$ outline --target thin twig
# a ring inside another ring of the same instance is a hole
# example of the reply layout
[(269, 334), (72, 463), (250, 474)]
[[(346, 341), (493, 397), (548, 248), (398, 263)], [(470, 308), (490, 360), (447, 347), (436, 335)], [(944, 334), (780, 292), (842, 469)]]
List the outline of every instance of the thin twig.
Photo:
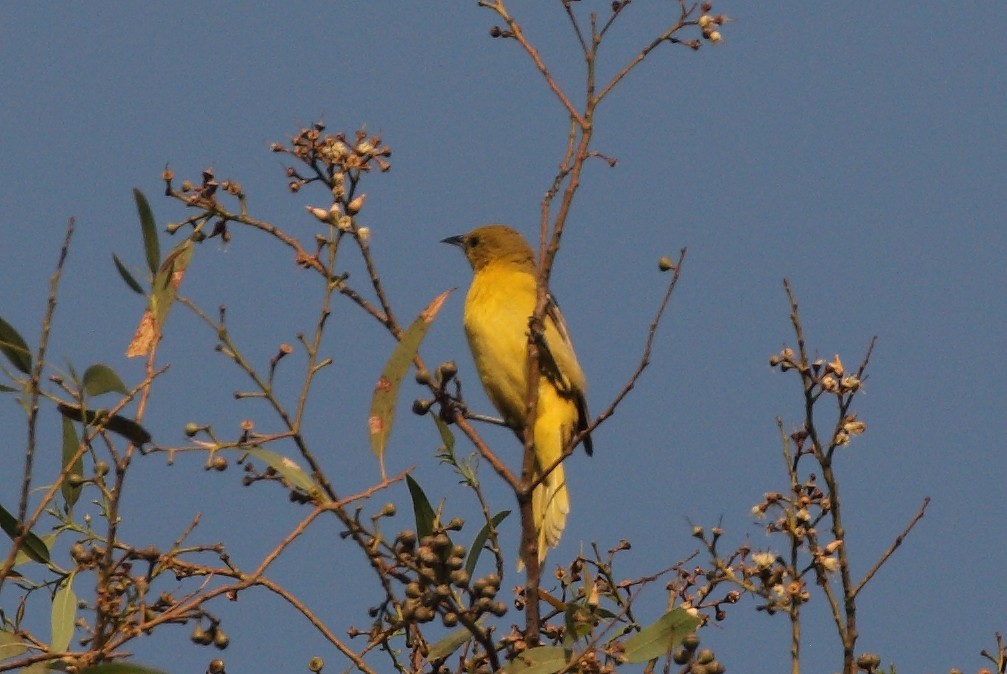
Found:
[(633, 389), (642, 374), (649, 364), (652, 348), (657, 331), (674, 290), (679, 280), (687, 249), (682, 248), (665, 292), (649, 327), (642, 354), (635, 370), (622, 388), (608, 405), (585, 430), (578, 434), (573, 442), (577, 442), (594, 430), (603, 422), (613, 414), (619, 405)]
[(929, 496), (924, 498), (922, 505), (900, 534), (895, 539), (889, 547), (866, 573), (853, 589), (852, 593), (855, 597), (878, 571), (902, 543), (910, 532), (923, 517), (928, 506), (931, 500)]
[[(46, 309), (43, 318), (40, 337), (30, 381), (28, 408), (28, 434), (23, 476), (18, 513), (18, 523), (24, 523), (27, 513), (33, 469), (33, 462), (36, 446), (37, 419), (41, 392), (40, 384), (45, 362), (45, 358), (55, 310), (58, 290), (63, 268), (66, 260), (75, 226), (75, 220), (72, 216), (68, 221), (62, 246), (56, 267), (51, 277)], [(19, 538), (26, 536), (29, 529), (27, 526)]]

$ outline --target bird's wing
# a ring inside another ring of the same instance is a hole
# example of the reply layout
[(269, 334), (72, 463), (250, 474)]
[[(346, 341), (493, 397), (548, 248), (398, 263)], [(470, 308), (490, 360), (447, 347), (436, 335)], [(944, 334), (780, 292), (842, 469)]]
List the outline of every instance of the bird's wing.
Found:
[[(545, 332), (539, 350), (542, 375), (549, 379), (560, 393), (570, 398), (576, 404), (578, 415), (577, 432), (585, 430), (590, 420), (586, 400), (586, 379), (578, 363), (565, 321), (554, 297), (550, 294), (547, 299)], [(594, 451), (590, 436), (585, 436), (584, 441), (585, 449), (589, 455)]]

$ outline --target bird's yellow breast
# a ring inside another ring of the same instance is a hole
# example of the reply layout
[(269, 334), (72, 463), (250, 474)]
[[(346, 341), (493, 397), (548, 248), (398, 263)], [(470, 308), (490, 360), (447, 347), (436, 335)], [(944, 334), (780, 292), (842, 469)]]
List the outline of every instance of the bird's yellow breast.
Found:
[(524, 427), (525, 403), (527, 392), (527, 344), (528, 322), (534, 310), (536, 283), (534, 275), (508, 265), (489, 264), (475, 274), (467, 296), (464, 312), (464, 326), (478, 373), (488, 397), (504, 417), (506, 423), (517, 431)]

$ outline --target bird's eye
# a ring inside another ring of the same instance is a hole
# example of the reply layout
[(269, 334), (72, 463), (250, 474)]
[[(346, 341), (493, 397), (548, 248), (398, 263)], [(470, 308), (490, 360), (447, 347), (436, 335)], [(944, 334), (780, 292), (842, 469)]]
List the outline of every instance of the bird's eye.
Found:
[(473, 248), (477, 246), (479, 242), (479, 236), (471, 236), (466, 239), (466, 243), (468, 247)]

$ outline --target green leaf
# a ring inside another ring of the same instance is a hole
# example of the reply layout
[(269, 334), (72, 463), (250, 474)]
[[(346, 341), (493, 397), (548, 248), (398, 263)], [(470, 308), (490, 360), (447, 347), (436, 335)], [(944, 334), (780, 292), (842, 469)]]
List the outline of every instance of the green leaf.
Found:
[(41, 662), (36, 662), (20, 670), (21, 674), (51, 674), (50, 663), (43, 661)]
[(293, 486), (311, 495), (321, 497), (321, 491), (312, 479), (295, 461), (284, 455), (268, 450), (256, 448), (240, 448), (245, 452), (263, 462), (275, 470)]
[(15, 368), (26, 374), (31, 374), (32, 357), (25, 341), (13, 327), (0, 317), (0, 350)]
[(76, 421), (80, 421), (92, 426), (100, 426), (129, 440), (139, 447), (151, 442), (151, 436), (149, 432), (136, 422), (120, 415), (110, 415), (109, 411), (101, 409), (95, 410), (83, 410), (78, 406), (61, 403), (57, 405), (58, 411), (66, 417)]
[(136, 332), (126, 352), (127, 357), (148, 355), (161, 336), (164, 323), (177, 295), (177, 291), (183, 279), (192, 257), (194, 245), (192, 239), (187, 239), (173, 249), (168, 255), (154, 277), (147, 308), (142, 317)]
[(152, 275), (156, 273), (160, 265), (160, 253), (155, 221), (151, 208), (144, 194), (138, 189), (134, 188), (133, 192), (138, 212), (143, 237), (145, 254), (148, 267)]
[(653, 623), (623, 642), (624, 654), (628, 662), (639, 663), (664, 656), (687, 635), (693, 632), (700, 625), (701, 620), (684, 609), (679, 607), (664, 614)]
[(71, 573), (60, 585), (54, 596), (51, 617), (51, 637), (50, 650), (57, 653), (65, 651), (68, 647), (72, 639), (74, 631), (77, 611), (77, 597), (72, 588), (75, 573)]
[(186, 239), (172, 250), (166, 257), (164, 262), (155, 275), (151, 297), (151, 306), (158, 328), (162, 326), (175, 299), (178, 288), (190, 262), (194, 249), (194, 245), (191, 239)]
[(83, 378), (84, 389), (89, 396), (96, 396), (107, 392), (114, 391), (124, 395), (128, 395), (129, 391), (115, 372), (109, 366), (102, 364), (96, 364), (89, 367), (85, 372)]
[(505, 674), (552, 674), (564, 668), (568, 663), (568, 653), (564, 648), (555, 646), (540, 646), (525, 651), (520, 654), (512, 661), (500, 670)]
[(29, 650), (27, 644), (21, 639), (17, 637), (12, 633), (4, 630), (0, 630), (0, 661), (14, 657)]
[[(46, 551), (52, 550), (59, 534), (58, 530), (39, 536), (39, 539), (45, 547)], [(37, 561), (33, 557), (24, 547), (15, 556), (14, 566), (17, 567), (28, 563)]]
[[(66, 417), (62, 417), (62, 464), (63, 470), (74, 459), (80, 443), (73, 422)], [(83, 485), (79, 484), (75, 486), (70, 485), (69, 480), (64, 480), (61, 486), (61, 492), (68, 509), (73, 507), (79, 498)], [(78, 456), (74, 461), (68, 475), (76, 474), (83, 476), (83, 464), (82, 457)]]
[(449, 454), (453, 454), (455, 442), (454, 436), (447, 424), (441, 419), (439, 415), (433, 414), (430, 416), (434, 421), (444, 444), (444, 451)]
[(127, 662), (111, 662), (92, 666), (80, 670), (79, 674), (166, 674), (161, 670)]
[[(462, 627), (453, 631), (430, 647), (427, 657), (427, 662), (434, 662), (447, 658), (459, 648), (473, 638), (472, 632), (468, 628)], [(482, 617), (477, 623), (482, 622)]]
[(436, 517), (434, 512), (424, 492), (417, 482), (410, 475), (406, 475), (406, 480), (412, 499), (416, 523), (418, 537), (421, 538), (432, 534)]
[(21, 390), (20, 389), (0, 384), (0, 392), (15, 392), (19, 390)]
[(113, 252), (113, 259), (118, 272), (129, 288), (138, 294), (144, 295), (145, 293), (141, 286), (117, 256)]
[[(490, 524), (486, 522), (474, 538), (469, 550), (466, 561), (465, 568), (468, 573), (469, 577), (473, 577), (475, 568), (482, 551), (488, 538), (490, 530)], [(510, 514), (511, 510), (505, 510), (498, 513), (491, 518), (493, 528), (495, 528)]]
[[(49, 560), (49, 551), (43, 540), (35, 534), (29, 531), (23, 542), (23, 550), (32, 560), (44, 564), (48, 564)], [(18, 522), (16, 518), (0, 504), (0, 528), (10, 537), (12, 541), (18, 537), (19, 531)]]
[(581, 604), (570, 602), (567, 606), (564, 616), (566, 631), (564, 635), (564, 646), (571, 649), (579, 639), (589, 635), (592, 631), (594, 626), (592, 618), (594, 614), (591, 607)]
[(436, 297), (420, 314), (405, 332), (389, 358), (375, 387), (371, 403), (369, 421), (370, 442), (372, 450), (377, 457), (384, 473), (384, 454), (393, 423), (400, 385), (409, 368), (428, 329), (447, 297), (453, 291), (449, 290)]

